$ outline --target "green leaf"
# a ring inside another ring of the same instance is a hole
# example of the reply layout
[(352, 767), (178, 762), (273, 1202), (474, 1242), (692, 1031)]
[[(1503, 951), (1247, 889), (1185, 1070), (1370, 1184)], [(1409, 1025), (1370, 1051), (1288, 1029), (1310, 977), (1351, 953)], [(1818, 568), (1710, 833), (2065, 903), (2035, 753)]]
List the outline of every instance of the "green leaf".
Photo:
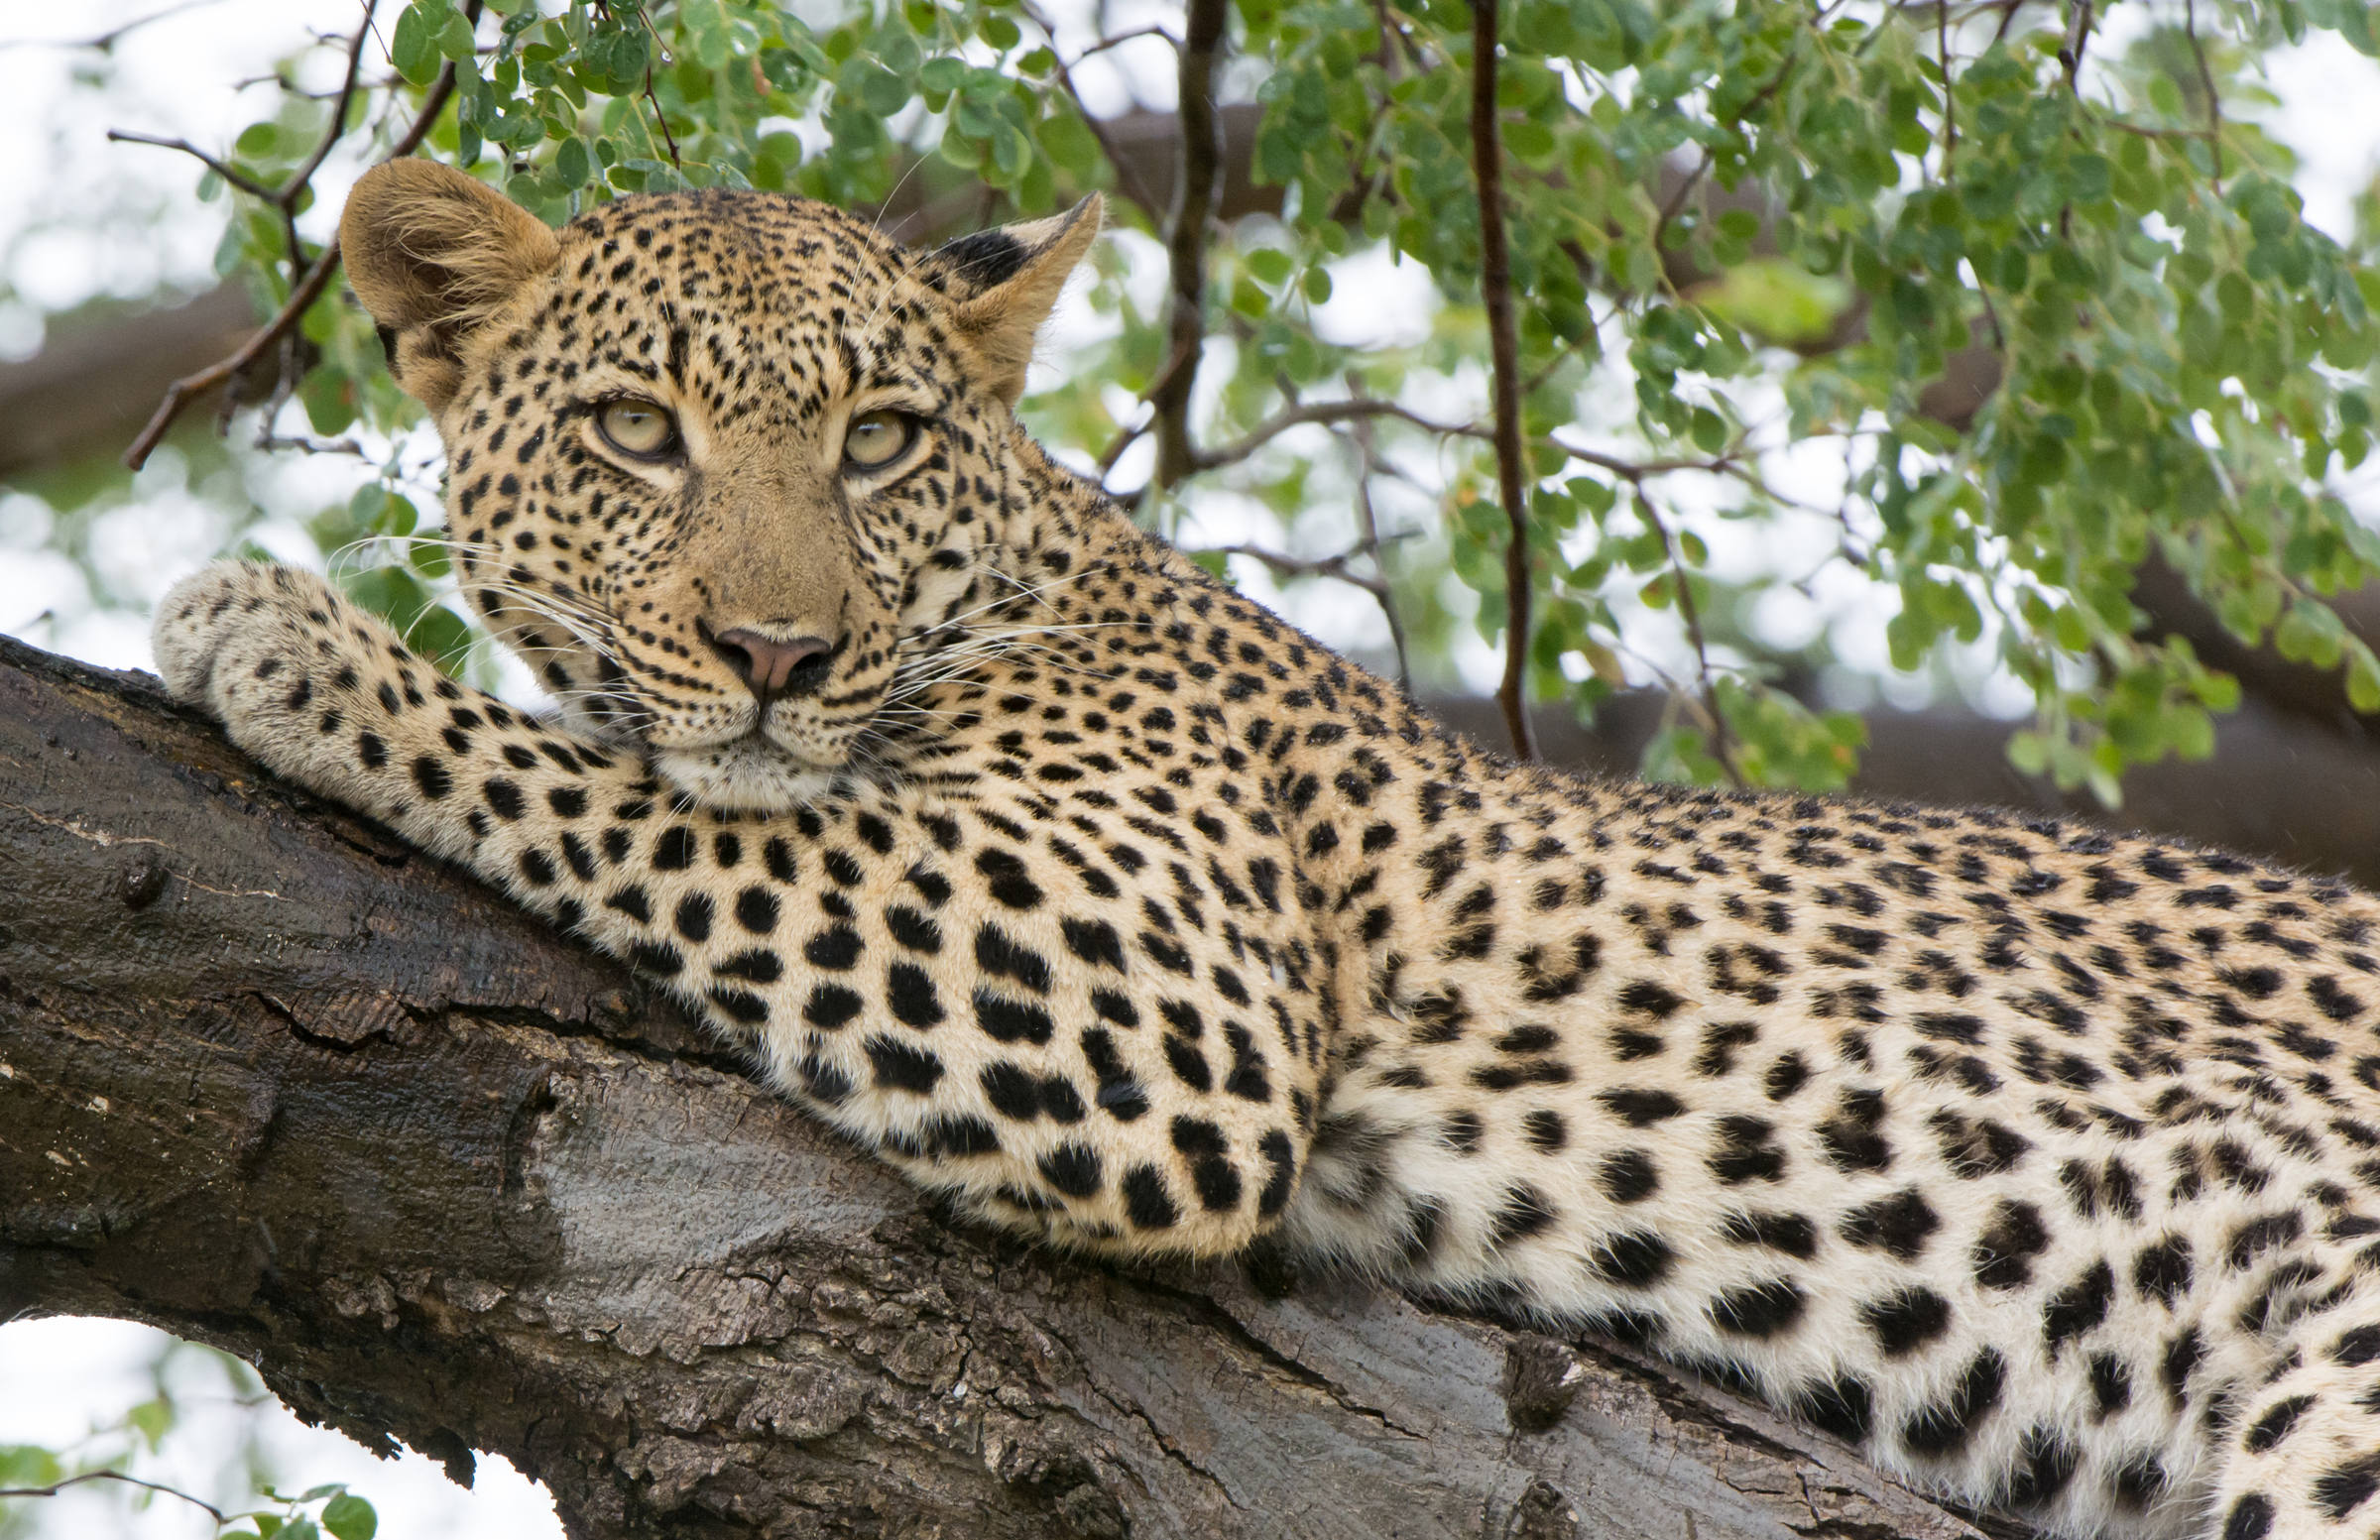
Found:
[(321, 1513), (320, 1525), (338, 1540), (373, 1540), (377, 1532), (377, 1515), (372, 1503), (351, 1493), (341, 1493), (326, 1504)]
[(441, 64), (438, 43), (438, 32), (446, 17), (452, 14), (445, 5), (434, 0), (415, 0), (399, 17), (391, 39), (391, 60), (401, 76), (416, 86), (427, 85), (436, 75)]

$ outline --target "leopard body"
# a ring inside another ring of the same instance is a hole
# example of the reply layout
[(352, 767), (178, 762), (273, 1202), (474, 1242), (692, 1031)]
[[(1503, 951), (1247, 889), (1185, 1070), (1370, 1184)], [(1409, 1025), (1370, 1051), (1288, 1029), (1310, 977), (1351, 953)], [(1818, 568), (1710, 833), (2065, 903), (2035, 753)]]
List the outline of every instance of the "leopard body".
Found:
[[(405, 385), (431, 406), (450, 452), (449, 513), (466, 593), (566, 704), (557, 724), (453, 683), (318, 578), (285, 568), (220, 564), (183, 583), (160, 608), (160, 669), (270, 769), (364, 811), (678, 993), (754, 1053), (773, 1085), (976, 1219), (1093, 1254), (1231, 1254), (1261, 1239), (1426, 1289), (1627, 1336), (1794, 1412), (1915, 1480), (2074, 1535), (2286, 1537), (2380, 1532), (2380, 900), (2337, 883), (2059, 819), (1585, 780), (1504, 761), (1437, 728), (1400, 693), (1212, 579), (1046, 456), (1011, 415), (1034, 330), (1097, 223), (1093, 210), (912, 253), (833, 208), (755, 193), (624, 199), (551, 234), (461, 178), (419, 166), (367, 178), (348, 214), (346, 249)], [(624, 458), (589, 422), (622, 393), (660, 403), (683, 434), (674, 464)], [(739, 675), (727, 634), (828, 641), (802, 691), (772, 694)], [(854, 474), (836, 447), (863, 411), (889, 401), (919, 435), (894, 471)]]

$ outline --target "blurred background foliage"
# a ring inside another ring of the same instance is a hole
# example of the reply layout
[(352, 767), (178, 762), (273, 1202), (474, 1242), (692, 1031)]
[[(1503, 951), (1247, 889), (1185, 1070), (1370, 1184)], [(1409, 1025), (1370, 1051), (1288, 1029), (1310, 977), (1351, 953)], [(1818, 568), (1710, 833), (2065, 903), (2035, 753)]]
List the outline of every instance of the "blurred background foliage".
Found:
[[(2262, 56), (2322, 29), (2369, 55), (2370, 12), (2341, 1), (2113, 5), (1506, 2), (1499, 85), (1527, 468), (1533, 635), (1508, 637), (1502, 511), (1489, 447), (1479, 205), (1470, 154), (1470, 8), (1376, 0), (1215, 0), (1047, 12), (1030, 0), (776, 7), (729, 0), (384, 0), (366, 32), (324, 33), (310, 74), (285, 59), (254, 120), (220, 145), (187, 145), (195, 195), (229, 208), (213, 267), (272, 312), (314, 268), (346, 181), (437, 103), (422, 151), (474, 171), (553, 222), (613, 196), (686, 186), (763, 187), (877, 211), (897, 234), (928, 242), (1109, 189), (1116, 231), (1024, 412), (1043, 436), (1160, 529), (1333, 640), (1437, 695), (1492, 679), (1500, 649), (1523, 648), (1531, 697), (1590, 713), (1627, 683), (1665, 686), (1670, 704), (1641, 768), (1661, 777), (1841, 786), (1858, 764), (1861, 705), (1950, 694), (2033, 718), (2007, 740), (2015, 764), (2115, 802), (2128, 766), (2206, 754), (2238, 684), (2133, 602), (2143, 566), (2168, 568), (2233, 639), (2328, 670), (2354, 710), (2380, 710), (2380, 658), (2326, 601), (2372, 576), (2380, 543), (2350, 508), (2372, 444), (2375, 272), (2368, 223), (2345, 245), (2305, 222), (2290, 153), (2263, 129)], [(305, 521), (315, 557), (453, 667), (489, 673), (438, 553), (435, 446), (387, 378), (368, 319), (329, 282), (286, 341), (233, 381), (239, 448), (184, 428), (171, 440), (228, 541), (243, 533), (243, 454), (345, 456), (353, 488)], [(21, 479), (56, 511), (50, 546), (87, 563), (91, 516), (127, 493), (123, 475), (86, 461)], [(1156, 106), (1193, 68), (1220, 112), (1209, 144)], [(1201, 302), (1187, 359), (1164, 310), (1185, 270)], [(1180, 229), (1183, 186), (1212, 185), (1197, 230)], [(1197, 59), (1179, 44), (1203, 22), (1221, 41)]]

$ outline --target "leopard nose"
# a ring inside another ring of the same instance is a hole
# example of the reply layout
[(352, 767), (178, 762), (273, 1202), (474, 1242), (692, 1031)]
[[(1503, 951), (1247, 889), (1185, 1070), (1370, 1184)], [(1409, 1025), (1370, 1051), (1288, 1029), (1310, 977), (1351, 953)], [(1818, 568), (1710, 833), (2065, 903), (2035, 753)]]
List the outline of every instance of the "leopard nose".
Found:
[(833, 645), (823, 638), (811, 636), (779, 641), (740, 627), (708, 638), (714, 651), (742, 678), (764, 708), (777, 699), (804, 696), (817, 690), (825, 680)]

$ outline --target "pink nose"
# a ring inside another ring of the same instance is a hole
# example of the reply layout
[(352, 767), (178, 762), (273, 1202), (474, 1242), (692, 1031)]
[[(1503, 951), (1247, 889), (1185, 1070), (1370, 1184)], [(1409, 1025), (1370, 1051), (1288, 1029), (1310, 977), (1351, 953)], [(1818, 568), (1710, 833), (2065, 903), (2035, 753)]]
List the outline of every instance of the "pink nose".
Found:
[(813, 635), (780, 642), (741, 628), (723, 632), (710, 639), (714, 651), (736, 671), (764, 707), (776, 699), (803, 696), (816, 690), (825, 680), (832, 644)]

